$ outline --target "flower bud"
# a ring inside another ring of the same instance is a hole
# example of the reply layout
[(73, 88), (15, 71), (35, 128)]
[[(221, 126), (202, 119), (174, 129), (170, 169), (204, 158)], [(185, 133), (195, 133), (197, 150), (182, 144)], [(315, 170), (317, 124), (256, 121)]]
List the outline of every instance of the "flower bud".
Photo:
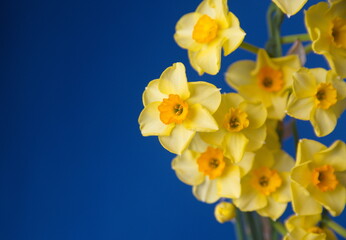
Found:
[(229, 221), (231, 221), (235, 216), (235, 208), (233, 204), (228, 202), (221, 202), (215, 206), (214, 214), (216, 219), (219, 223), (223, 223)]

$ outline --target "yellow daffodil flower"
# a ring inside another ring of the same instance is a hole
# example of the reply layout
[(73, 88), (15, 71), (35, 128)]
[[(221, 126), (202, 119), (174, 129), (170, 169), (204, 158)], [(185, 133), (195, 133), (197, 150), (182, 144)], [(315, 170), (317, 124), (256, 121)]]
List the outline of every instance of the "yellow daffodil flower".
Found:
[(321, 68), (309, 69), (303, 68), (294, 74), (293, 91), (288, 101), (287, 110), (287, 114), (302, 120), (310, 120), (311, 123), (317, 136), (323, 136), (327, 135), (333, 131), (337, 123), (337, 120), (346, 107), (346, 83), (341, 79), (336, 76), (336, 74), (331, 71), (327, 71)]
[(144, 108), (140, 115), (138, 120), (140, 125), (140, 129), (143, 136), (158, 136), (162, 146), (172, 153), (181, 154), (183, 150), (187, 147), (196, 132), (203, 132), (216, 131), (218, 128), (217, 124), (212, 115), (217, 109), (221, 100), (221, 95), (218, 89), (214, 85), (204, 82), (196, 82), (188, 83), (186, 78), (185, 67), (182, 63), (176, 63), (172, 66), (167, 68), (158, 79), (151, 81), (146, 88), (143, 94), (143, 100)]
[(216, 219), (219, 223), (223, 223), (228, 222), (235, 218), (236, 214), (236, 209), (232, 203), (226, 202), (219, 202), (215, 207), (214, 214)]
[(221, 145), (225, 150), (225, 155), (237, 162), (241, 160), (245, 152), (250, 152), (259, 149), (263, 144), (266, 137), (266, 126), (265, 122), (267, 115), (265, 107), (260, 103), (250, 103), (238, 94), (234, 93), (229, 93), (227, 94), (222, 94), (222, 98), (220, 106), (213, 116), (216, 120), (219, 127), (218, 131), (210, 133), (201, 133), (202, 138), (207, 142), (214, 145)]
[(286, 228), (288, 231), (283, 240), (300, 240), (304, 239), (327, 240), (337, 240), (337, 239), (333, 232), (327, 228), (319, 226), (321, 219), (321, 215), (319, 214), (317, 215), (308, 215), (304, 216), (294, 215), (289, 218), (285, 223)]
[(204, 143), (197, 133), (191, 144), (189, 149), (185, 150), (182, 154), (173, 159), (172, 166), (178, 178), (183, 182), (189, 185), (193, 186), (193, 195), (199, 200), (208, 203), (214, 203), (221, 197), (225, 197), (230, 198), (239, 197), (240, 193), (240, 179), (251, 167), (253, 161), (254, 155), (253, 153), (246, 153), (240, 163), (234, 165), (233, 161), (225, 156), (222, 147), (214, 146)]
[(346, 163), (345, 159), (346, 153), (346, 147), (345, 143), (338, 141), (334, 142), (329, 148), (318, 142), (312, 140), (302, 139), (298, 145), (296, 166), (291, 170), (291, 187), (293, 208), (296, 213), (300, 215), (305, 215), (322, 214), (322, 206), (328, 210), (333, 216), (339, 215), (344, 209), (346, 198)]
[(325, 56), (330, 66), (336, 73), (342, 77), (346, 77), (346, 23), (346, 1), (334, 1), (331, 5), (325, 2), (321, 2), (309, 8), (305, 14), (305, 21), (308, 32), (312, 41), (312, 48), (314, 52)]
[(220, 69), (221, 55), (222, 47), (225, 56), (229, 55), (232, 52), (241, 44), (244, 38), (245, 34), (239, 25), (239, 21), (235, 15), (228, 11), (227, 0), (204, 0), (198, 7), (195, 12), (184, 15), (176, 24), (176, 31), (174, 38), (178, 45), (183, 48), (188, 50), (188, 54), (190, 62), (193, 68), (201, 75), (205, 72), (214, 75), (218, 73)]
[(226, 82), (243, 96), (247, 99), (254, 101), (262, 101), (268, 111), (268, 118), (280, 120), (284, 119), (287, 99), (289, 93), (288, 90), (292, 84), (292, 74), (300, 68), (300, 61), (297, 55), (292, 55), (276, 58), (270, 58), (266, 52), (261, 49), (258, 53), (257, 62), (248, 60), (236, 62), (229, 67), (226, 73)]
[(300, 10), (301, 10), (307, 1), (308, 0), (272, 0), (281, 10), (283, 12), (289, 16), (291, 16), (295, 14)]
[(254, 162), (251, 170), (241, 180), (241, 196), (237, 199), (233, 200), (234, 204), (242, 211), (257, 211), (260, 215), (269, 217), (275, 220), (281, 216), (287, 207), (287, 204), (291, 199), (289, 188), (289, 173), (294, 164), (293, 159), (287, 154), (281, 150), (270, 150), (265, 146), (256, 152)]

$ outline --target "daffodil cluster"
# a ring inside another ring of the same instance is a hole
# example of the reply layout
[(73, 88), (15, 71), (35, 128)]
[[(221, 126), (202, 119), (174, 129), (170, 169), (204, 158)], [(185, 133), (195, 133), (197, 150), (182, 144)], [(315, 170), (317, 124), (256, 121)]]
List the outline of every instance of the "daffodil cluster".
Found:
[[(226, 0), (203, 0), (194, 12), (185, 15), (177, 21), (174, 39), (178, 45), (187, 50), (190, 64), (200, 75), (204, 73), (215, 75), (220, 71), (222, 50), (226, 56), (240, 47), (256, 54), (253, 60), (241, 60), (229, 65), (224, 79), (235, 92), (223, 93), (212, 83), (187, 80), (184, 63), (178, 62), (164, 70), (160, 77), (151, 81), (145, 89), (142, 100), (144, 107), (138, 119), (142, 136), (158, 136), (161, 145), (176, 156), (172, 159), (172, 167), (178, 179), (192, 188), (193, 195), (201, 202), (216, 203), (215, 217), (221, 224), (236, 218), (237, 224), (250, 224), (246, 219), (270, 218), (274, 229), (283, 235), (285, 240), (318, 239), (336, 239), (335, 234), (329, 229), (331, 217), (340, 215), (344, 209), (346, 201), (346, 145), (341, 139), (327, 146), (317, 140), (299, 139), (296, 124), (297, 120), (309, 121), (317, 138), (331, 134), (337, 126), (340, 117), (346, 108), (346, 84), (343, 78), (346, 77), (346, 0), (316, 3), (305, 12), (306, 36), (301, 34), (285, 37), (280, 37), (280, 26), (285, 15), (295, 15), (308, 0), (274, 0), (268, 11), (271, 23), (270, 38), (266, 47), (262, 49), (243, 42), (245, 35), (236, 16), (230, 11)], [(331, 69), (304, 67), (306, 56), (310, 50), (325, 57)], [(283, 142), (293, 135), (297, 154), (288, 154), (283, 148)], [(292, 204), (294, 214), (282, 225), (279, 220), (286, 210), (288, 204)], [(294, 43), (286, 56), (281, 55), (283, 43)], [(256, 231), (256, 227), (249, 227), (254, 236), (267, 233)], [(345, 237), (346, 230), (334, 228), (340, 235)], [(312, 43), (304, 48), (303, 41)], [(257, 224), (266, 224), (264, 219)]]

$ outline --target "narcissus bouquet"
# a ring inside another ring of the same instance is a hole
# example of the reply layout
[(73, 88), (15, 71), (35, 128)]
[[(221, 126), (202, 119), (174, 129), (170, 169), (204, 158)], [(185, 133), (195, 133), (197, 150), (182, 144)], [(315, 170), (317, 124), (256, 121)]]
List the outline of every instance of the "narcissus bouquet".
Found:
[[(267, 11), (269, 38), (265, 48), (259, 48), (244, 41), (245, 34), (237, 17), (229, 10), (227, 0), (203, 0), (196, 10), (181, 17), (176, 24), (175, 41), (182, 49), (187, 49), (190, 65), (201, 75), (205, 73), (212, 75), (219, 73), (221, 64), (221, 51), (226, 57), (240, 47), (254, 54), (254, 60), (241, 60), (230, 65), (225, 75), (225, 80), (236, 92), (220, 94), (220, 89), (210, 83), (199, 81), (188, 81), (183, 63), (177, 62), (165, 69), (159, 78), (149, 82), (143, 94), (144, 107), (138, 119), (142, 136), (158, 136), (161, 145), (176, 156), (172, 161), (172, 167), (179, 180), (191, 186), (193, 195), (200, 201), (211, 204), (215, 202), (215, 218), (221, 223), (232, 221), (235, 225), (238, 239), (266, 240), (276, 239), (295, 240), (330, 240), (339, 237), (346, 238), (346, 229), (332, 219), (343, 212), (346, 202), (346, 144), (341, 140), (337, 140), (328, 147), (317, 140), (332, 133), (346, 107), (346, 20), (346, 0), (339, 0), (317, 3), (304, 12), (307, 33), (281, 36), (281, 24), (299, 11), (307, 0), (273, 0)], [(308, 54), (323, 54), (329, 65), (330, 69), (304, 67)], [(310, 121), (316, 140), (299, 138), (296, 120)], [(292, 135), (295, 141), (296, 155), (290, 156), (283, 148), (283, 140)], [(295, 212), (287, 219), (281, 219), (289, 203)], [(282, 44), (292, 44), (286, 56), (282, 54)]]

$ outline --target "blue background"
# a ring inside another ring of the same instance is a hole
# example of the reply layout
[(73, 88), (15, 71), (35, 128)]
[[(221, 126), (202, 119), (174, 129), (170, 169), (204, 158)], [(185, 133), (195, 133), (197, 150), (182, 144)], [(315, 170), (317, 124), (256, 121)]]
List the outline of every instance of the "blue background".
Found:
[[(73, 0), (34, 0), (30, 1), (8, 0), (1, 3), (0, 14), (1, 35), (0, 42), (0, 103), (1, 108), (0, 129), (1, 133), (0, 154), (0, 239), (12, 240), (23, 239), (168, 239), (234, 239), (233, 224), (218, 224), (213, 218), (213, 206), (199, 202), (191, 195), (191, 188), (178, 180), (170, 166), (173, 155), (162, 148), (155, 137), (141, 137), (137, 120), (142, 107), (141, 94), (150, 80), (158, 78), (163, 70), (174, 62), (181, 61), (186, 65), (189, 81), (203, 80), (211, 82), (222, 88), (222, 92), (229, 92), (230, 88), (224, 82), (223, 75), (228, 65), (237, 60), (246, 59), (256, 59), (254, 55), (240, 49), (222, 60), (222, 69), (217, 76), (204, 75), (200, 78), (189, 65), (186, 51), (179, 48), (173, 40), (174, 26), (182, 15), (194, 11), (200, 0), (155, 1)], [(271, 1), (242, 0), (229, 2), (230, 8), (240, 19), (242, 28), (247, 32), (246, 41), (263, 47), (267, 37), (264, 12)], [(305, 32), (302, 12), (283, 23), (284, 35)], [(336, 139), (345, 140), (345, 116), (342, 116), (333, 135), (319, 139), (328, 145)], [(309, 123), (299, 122), (301, 136), (315, 138)], [(321, 56), (310, 57), (306, 66), (327, 66)], [(286, 142), (286, 148), (292, 154), (293, 144), (291, 139)], [(318, 1), (308, 1), (310, 5)]]

